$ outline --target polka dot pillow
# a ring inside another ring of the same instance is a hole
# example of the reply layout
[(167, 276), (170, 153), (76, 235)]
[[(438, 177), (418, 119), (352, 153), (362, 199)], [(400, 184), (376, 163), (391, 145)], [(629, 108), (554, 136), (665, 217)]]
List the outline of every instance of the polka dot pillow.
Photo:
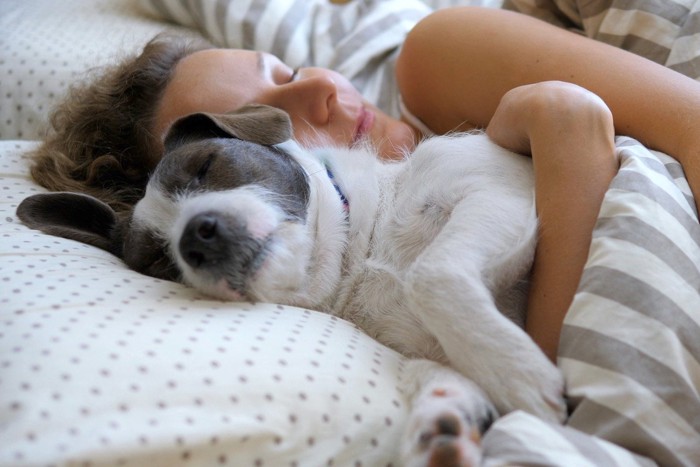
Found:
[[(26, 153), (36, 142), (0, 141), (0, 328), (0, 466), (81, 465), (182, 466), (186, 465), (277, 466), (398, 466), (399, 443), (407, 418), (406, 360), (341, 319), (308, 310), (272, 304), (235, 304), (208, 300), (183, 285), (154, 279), (127, 269), (120, 260), (97, 248), (32, 231), (18, 221), (14, 212), (22, 198), (43, 190), (29, 180)], [(497, 420), (483, 440), (484, 465), (592, 465), (601, 458), (612, 460), (605, 465), (638, 466), (632, 455), (604, 441), (565, 427), (549, 425), (521, 411)]]
[(398, 387), (403, 359), (344, 321), (312, 311), (270, 304), (233, 304), (207, 300), (185, 286), (143, 276), (127, 269), (118, 259), (96, 248), (32, 231), (20, 223), (14, 213), (21, 198), (42, 190), (29, 181), (24, 153), (34, 143), (2, 142), (0, 146), (0, 252), (0, 465), (102, 464), (119, 465), (315, 465), (390, 465), (394, 460), (406, 413), (405, 400)]

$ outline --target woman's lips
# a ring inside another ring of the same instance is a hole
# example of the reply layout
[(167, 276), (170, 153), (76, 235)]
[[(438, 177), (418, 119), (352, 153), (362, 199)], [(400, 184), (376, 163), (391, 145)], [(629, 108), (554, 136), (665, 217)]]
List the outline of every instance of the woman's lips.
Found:
[(370, 132), (374, 123), (375, 117), (374, 112), (370, 111), (363, 107), (360, 112), (357, 120), (357, 124), (355, 132), (353, 139), (353, 144), (357, 142)]

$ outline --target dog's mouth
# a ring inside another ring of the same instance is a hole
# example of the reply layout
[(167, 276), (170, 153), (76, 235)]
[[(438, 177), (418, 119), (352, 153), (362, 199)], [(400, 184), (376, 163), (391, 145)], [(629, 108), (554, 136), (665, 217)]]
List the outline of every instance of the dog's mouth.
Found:
[(252, 285), (263, 268), (266, 261), (272, 252), (271, 244), (273, 243), (272, 234), (259, 240), (259, 247), (243, 255), (237, 256), (237, 261), (224, 261), (226, 260), (208, 262), (206, 265), (190, 266), (191, 272), (185, 275), (186, 281), (208, 295), (222, 300), (239, 302), (244, 301), (252, 303), (263, 300), (254, 291)]
[(248, 301), (255, 301), (254, 297), (250, 296), (248, 284), (255, 279), (255, 277), (262, 268), (271, 251), (270, 245), (272, 244), (272, 239), (273, 235), (271, 234), (259, 240), (259, 247), (254, 253), (247, 256), (246, 260), (242, 262), (238, 271), (233, 271), (225, 277), (229, 289), (239, 294)]

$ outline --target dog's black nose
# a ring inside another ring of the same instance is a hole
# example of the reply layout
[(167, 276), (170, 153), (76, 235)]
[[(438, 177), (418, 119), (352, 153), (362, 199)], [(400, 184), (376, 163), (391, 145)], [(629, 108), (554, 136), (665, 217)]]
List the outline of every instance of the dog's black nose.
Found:
[(216, 280), (225, 278), (231, 288), (239, 291), (244, 289), (246, 279), (259, 268), (265, 256), (267, 238), (257, 238), (249, 232), (246, 219), (231, 213), (215, 211), (206, 211), (193, 216), (187, 223), (182, 233), (178, 246), (181, 258), (194, 270)]
[(181, 237), (179, 246), (182, 257), (191, 267), (196, 268), (202, 267), (225, 260), (227, 253), (227, 241), (226, 228), (223, 221), (214, 213), (201, 213), (191, 218), (187, 224)]

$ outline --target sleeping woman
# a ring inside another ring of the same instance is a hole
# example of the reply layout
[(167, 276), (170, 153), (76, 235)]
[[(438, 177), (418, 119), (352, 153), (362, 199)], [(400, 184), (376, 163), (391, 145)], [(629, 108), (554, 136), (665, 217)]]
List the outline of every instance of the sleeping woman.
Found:
[(603, 195), (618, 168), (613, 135), (626, 134), (677, 158), (682, 163), (694, 194), (700, 194), (698, 151), (700, 147), (700, 83), (640, 57), (511, 11), (470, 7), (439, 10), (420, 21), (406, 37), (395, 65), (395, 77), (402, 102), (402, 115), (392, 116), (363, 98), (350, 81), (333, 70), (322, 68), (291, 68), (271, 54), (239, 49), (220, 49), (171, 37), (159, 37), (147, 44), (141, 54), (118, 65), (80, 87), (76, 87), (54, 114), (51, 133), (36, 153), (32, 174), (38, 182), (50, 189), (88, 192), (120, 210), (128, 209), (143, 193), (147, 177), (162, 155), (162, 140), (175, 120), (194, 112), (228, 112), (248, 103), (268, 104), (285, 110), (292, 118), (295, 138), (305, 146), (330, 145), (352, 146), (361, 140), (371, 142), (384, 159), (404, 158), (420, 139), (430, 135), (482, 128), (498, 144), (532, 158), (535, 172), (537, 213), (541, 224), (533, 274), (526, 330), (550, 358), (555, 359), (561, 324), (579, 283)]

